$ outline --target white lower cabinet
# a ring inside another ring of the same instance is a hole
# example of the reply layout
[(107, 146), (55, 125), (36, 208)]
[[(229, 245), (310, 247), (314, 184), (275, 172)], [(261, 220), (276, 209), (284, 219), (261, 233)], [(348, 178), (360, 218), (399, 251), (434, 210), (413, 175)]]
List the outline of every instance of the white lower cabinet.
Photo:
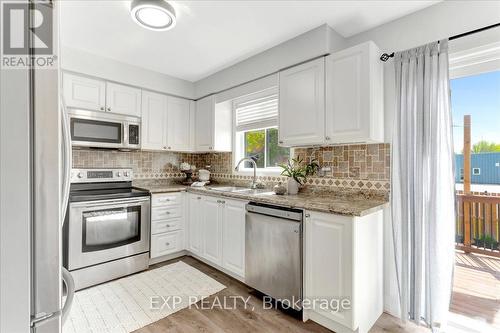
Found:
[(152, 194), (151, 203), (151, 241), (150, 258), (153, 259), (185, 250), (184, 237), (184, 192), (160, 194)]
[(202, 208), (202, 213), (203, 217), (202, 222), (203, 249), (202, 256), (212, 262), (219, 265), (221, 264), (222, 254), (221, 248), (222, 242), (221, 240), (222, 236), (221, 228), (222, 220), (222, 215), (221, 202), (223, 201), (216, 197), (205, 197)]
[(228, 270), (233, 272), (240, 276), (244, 277), (245, 273), (245, 216), (246, 210), (245, 208), (246, 202), (234, 200), (225, 200), (223, 212), (222, 227), (222, 266)]
[(183, 241), (183, 234), (181, 230), (177, 230), (179, 231), (168, 232), (155, 235), (152, 235), (151, 242), (151, 250), (150, 254), (151, 258), (159, 257), (177, 252), (182, 251), (184, 246)]
[(201, 255), (202, 251), (202, 219), (203, 217), (202, 208), (204, 196), (188, 193), (188, 244), (187, 249), (194, 254)]
[(188, 245), (188, 250), (203, 259), (234, 274), (242, 279), (244, 278), (245, 246), (245, 202), (237, 200), (229, 200), (221, 197), (205, 196), (189, 193)]
[[(315, 212), (307, 212), (305, 224), (305, 240), (304, 299), (312, 305), (303, 311), (305, 319), (310, 319), (336, 332), (368, 332), (383, 311), (382, 215), (380, 211), (361, 217), (351, 217)], [(321, 306), (323, 302), (329, 302), (329, 307)]]

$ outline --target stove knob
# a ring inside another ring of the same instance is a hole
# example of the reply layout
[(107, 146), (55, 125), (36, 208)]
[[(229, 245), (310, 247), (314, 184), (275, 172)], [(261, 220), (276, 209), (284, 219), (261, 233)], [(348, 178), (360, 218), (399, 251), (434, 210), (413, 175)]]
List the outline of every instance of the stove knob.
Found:
[(83, 178), (84, 174), (82, 172), (78, 172), (77, 177), (79, 178)]
[(117, 171), (119, 172), (116, 172), (116, 177), (121, 177), (121, 172)]
[(129, 172), (127, 171), (125, 171), (124, 174), (125, 177), (129, 177)]

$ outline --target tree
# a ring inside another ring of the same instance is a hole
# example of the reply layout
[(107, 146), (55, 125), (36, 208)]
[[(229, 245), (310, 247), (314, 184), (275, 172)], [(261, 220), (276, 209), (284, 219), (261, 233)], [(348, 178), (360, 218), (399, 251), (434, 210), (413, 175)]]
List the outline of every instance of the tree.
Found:
[(500, 152), (500, 144), (483, 140), (474, 144), (472, 148), (472, 152), (475, 153), (494, 152)]

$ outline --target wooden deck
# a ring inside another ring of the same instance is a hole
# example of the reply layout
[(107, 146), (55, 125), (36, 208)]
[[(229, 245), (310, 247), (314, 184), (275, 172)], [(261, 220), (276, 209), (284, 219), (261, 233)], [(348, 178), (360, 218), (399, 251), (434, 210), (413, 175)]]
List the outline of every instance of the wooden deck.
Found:
[(500, 330), (500, 259), (478, 254), (466, 253), (457, 250), (452, 301), (450, 311), (471, 318), (487, 323), (495, 328)]

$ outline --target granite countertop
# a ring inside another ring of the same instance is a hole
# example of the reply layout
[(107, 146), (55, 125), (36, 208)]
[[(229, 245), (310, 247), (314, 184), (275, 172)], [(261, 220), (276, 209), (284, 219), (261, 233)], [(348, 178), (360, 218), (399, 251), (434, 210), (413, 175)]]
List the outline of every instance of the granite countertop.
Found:
[(191, 187), (171, 182), (149, 181), (135, 181), (132, 185), (150, 191), (150, 193), (162, 193), (184, 191), (206, 195), (210, 195), (278, 205), (315, 211), (351, 216), (364, 216), (384, 208), (387, 204), (388, 200), (381, 196), (370, 195), (363, 192), (350, 193), (321, 191), (301, 192), (296, 195), (277, 195), (271, 190), (255, 190), (248, 192), (224, 192), (211, 189), (222, 185), (216, 185), (205, 187)]
[(343, 194), (335, 192), (301, 192), (296, 195), (277, 195), (271, 190), (256, 190), (251, 193), (225, 192), (212, 190), (209, 188), (194, 188), (190, 187), (187, 192), (209, 195), (214, 195), (224, 197), (251, 201), (272, 204), (289, 207), (349, 216), (364, 216), (384, 208), (388, 202), (385, 198), (368, 196), (361, 194)]
[(184, 191), (189, 187), (172, 181), (156, 180), (134, 180), (132, 185), (137, 188), (149, 191), (151, 193), (162, 193), (175, 192)]

